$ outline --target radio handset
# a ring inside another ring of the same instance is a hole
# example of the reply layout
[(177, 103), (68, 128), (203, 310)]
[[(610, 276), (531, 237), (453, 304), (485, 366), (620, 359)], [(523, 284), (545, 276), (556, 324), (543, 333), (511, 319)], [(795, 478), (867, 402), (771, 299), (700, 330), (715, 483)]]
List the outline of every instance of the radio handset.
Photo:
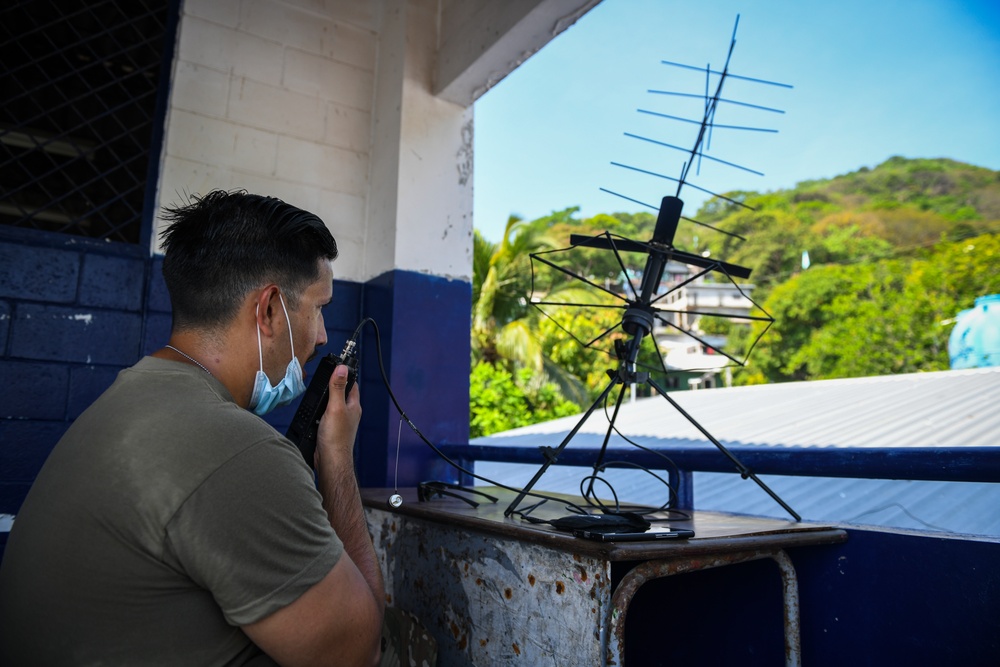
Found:
[(356, 381), (358, 362), (355, 349), (356, 341), (349, 338), (339, 356), (331, 353), (322, 358), (304, 395), (297, 411), (286, 433), (286, 437), (297, 446), (309, 466), (313, 468), (318, 426), (329, 401), (329, 382), (336, 367), (345, 364), (348, 368), (348, 374), (345, 395), (350, 393)]

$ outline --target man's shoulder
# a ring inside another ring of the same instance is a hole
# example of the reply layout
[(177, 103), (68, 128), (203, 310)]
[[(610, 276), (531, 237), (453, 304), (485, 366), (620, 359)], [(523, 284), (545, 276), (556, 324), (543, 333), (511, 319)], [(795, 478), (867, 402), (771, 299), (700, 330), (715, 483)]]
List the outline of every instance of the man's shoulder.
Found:
[(191, 365), (146, 356), (133, 366), (123, 370), (109, 389), (98, 401), (109, 398), (121, 400), (133, 395), (138, 400), (147, 400), (152, 403), (161, 404), (167, 402), (174, 404), (185, 403), (193, 405), (209, 405), (221, 403), (231, 403), (235, 406), (235, 400), (222, 382), (203, 369)]
[[(100, 413), (114, 412), (115, 419), (141, 427), (145, 423), (158, 434), (176, 434), (179, 430), (187, 438), (203, 439), (210, 438), (221, 444), (229, 441), (248, 444), (262, 438), (280, 438), (279, 434), (261, 418), (239, 406), (223, 384), (204, 370), (185, 364), (147, 357), (134, 366), (123, 371), (111, 388), (92, 405), (90, 410)], [(157, 437), (151, 432), (149, 437)]]
[(279, 460), (287, 460), (289, 451), (298, 454), (293, 445), (261, 418), (239, 406), (221, 383), (204, 371), (192, 366), (147, 357), (131, 368), (122, 371), (114, 384), (80, 417), (56, 448), (55, 458), (66, 457), (106, 477), (127, 473), (130, 477), (172, 480), (171, 489), (177, 492), (177, 479), (189, 485), (252, 448), (261, 446)]

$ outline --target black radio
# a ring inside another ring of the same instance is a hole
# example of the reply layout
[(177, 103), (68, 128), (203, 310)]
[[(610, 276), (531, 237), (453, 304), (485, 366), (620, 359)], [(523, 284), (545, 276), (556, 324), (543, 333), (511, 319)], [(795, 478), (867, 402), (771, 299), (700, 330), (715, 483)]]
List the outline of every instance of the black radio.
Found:
[(348, 375), (345, 393), (349, 394), (356, 381), (358, 361), (355, 350), (356, 341), (350, 338), (346, 343), (340, 355), (329, 354), (322, 358), (304, 394), (298, 409), (286, 433), (286, 437), (297, 446), (309, 466), (314, 467), (314, 456), (319, 423), (327, 406), (329, 397), (329, 382), (336, 367), (345, 364), (348, 368)]

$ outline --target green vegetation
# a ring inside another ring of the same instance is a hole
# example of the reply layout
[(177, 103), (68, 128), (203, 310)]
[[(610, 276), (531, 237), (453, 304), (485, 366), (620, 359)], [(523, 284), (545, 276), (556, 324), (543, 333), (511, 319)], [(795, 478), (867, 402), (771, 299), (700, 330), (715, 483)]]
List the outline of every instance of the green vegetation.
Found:
[[(594, 388), (608, 366), (608, 356), (600, 350), (582, 348), (566, 331), (571, 330), (591, 340), (614, 326), (620, 318), (620, 310), (599, 311), (596, 319), (590, 309), (586, 318), (568, 308), (548, 317), (530, 303), (534, 295), (543, 294), (547, 301), (590, 305), (614, 302), (613, 298), (580, 284), (557, 271), (539, 271), (533, 286), (530, 253), (561, 249), (568, 244), (569, 233), (595, 234), (602, 231), (573, 219), (577, 209), (571, 208), (529, 223), (512, 215), (500, 243), (492, 243), (474, 232), (473, 265), (472, 362), (470, 422), (472, 438), (577, 412), (594, 398)], [(583, 265), (572, 268), (596, 282), (617, 288), (621, 267), (607, 262), (603, 252), (595, 249), (574, 256), (574, 261), (583, 257)], [(640, 232), (631, 226), (633, 215), (619, 219), (601, 215), (599, 225), (613, 223), (622, 235)], [(609, 334), (607, 341), (621, 334)]]
[(948, 368), (947, 342), (956, 313), (972, 305), (976, 296), (1000, 292), (1000, 235), (993, 234), (937, 245), (920, 258), (887, 259), (869, 263), (814, 267), (776, 286), (763, 306), (776, 320), (751, 357), (750, 364), (735, 375), (736, 383), (751, 383), (834, 378), (944, 370)]
[(554, 383), (546, 383), (534, 390), (527, 389), (531, 384), (531, 370), (527, 368), (518, 369), (516, 378), (501, 366), (486, 362), (479, 362), (473, 366), (471, 374), (470, 407), (470, 436), (476, 437), (577, 413), (580, 409), (576, 404), (564, 399)]
[[(893, 158), (878, 166), (826, 180), (800, 182), (794, 189), (767, 193), (741, 192), (722, 193), (754, 210), (719, 199), (710, 200), (693, 217), (703, 223), (747, 237), (746, 241), (682, 222), (675, 246), (752, 268), (753, 297), (777, 321), (755, 347), (746, 367), (734, 372), (734, 383), (747, 384), (939, 370), (948, 368), (947, 343), (954, 317), (981, 295), (1000, 292), (1000, 173), (950, 160)], [(609, 293), (624, 289), (623, 270), (612, 252), (575, 249), (572, 270), (608, 292), (585, 286), (537, 263), (534, 287), (529, 253), (567, 247), (570, 234), (595, 235), (606, 231), (627, 238), (650, 238), (655, 220), (652, 214), (613, 214), (578, 220), (574, 207), (528, 223), (512, 217), (501, 244), (489, 244), (476, 233), (474, 280), (472, 414), (474, 437), (575, 412), (603, 388), (611, 361), (604, 351), (583, 348), (566, 333), (566, 328), (588, 340), (607, 330), (619, 319), (621, 311), (562, 308), (546, 317), (529, 303), (532, 298), (591, 305), (615, 303)], [(760, 330), (716, 319), (711, 332), (729, 335), (728, 351), (741, 358)], [(641, 270), (642, 257), (623, 256), (627, 272)], [(601, 340), (601, 350), (611, 349), (609, 339), (622, 334), (616, 330)], [(810, 268), (802, 269), (802, 252), (808, 252)], [(558, 264), (560, 254), (556, 252), (544, 255)]]

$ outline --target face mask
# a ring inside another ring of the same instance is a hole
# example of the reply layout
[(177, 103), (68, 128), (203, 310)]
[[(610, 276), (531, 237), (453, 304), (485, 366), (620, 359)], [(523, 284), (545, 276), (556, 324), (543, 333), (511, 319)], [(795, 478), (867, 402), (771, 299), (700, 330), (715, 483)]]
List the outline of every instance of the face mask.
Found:
[[(287, 404), (302, 394), (305, 390), (305, 386), (301, 367), (294, 353), (294, 345), (290, 321), (283, 299), (279, 293), (279, 298), (288, 323), (292, 355), (283, 378), (276, 386), (271, 386), (268, 377), (263, 370), (262, 348), (259, 324), (257, 328), (260, 363), (260, 370), (258, 370), (248, 408), (261, 417), (274, 409)], [(256, 311), (259, 313), (259, 304)]]

